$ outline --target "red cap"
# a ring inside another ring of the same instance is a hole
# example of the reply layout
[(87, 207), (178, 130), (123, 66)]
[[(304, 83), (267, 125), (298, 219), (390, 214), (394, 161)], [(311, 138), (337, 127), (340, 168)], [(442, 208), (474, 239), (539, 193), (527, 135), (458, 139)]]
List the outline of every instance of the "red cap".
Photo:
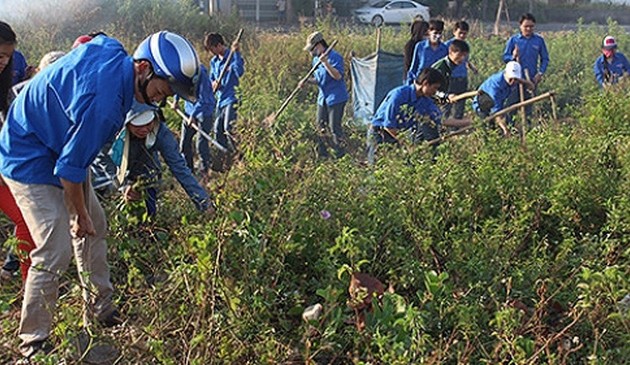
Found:
[(93, 39), (91, 36), (85, 35), (81, 35), (75, 40), (72, 46), (72, 49), (77, 48), (79, 45), (87, 43)]

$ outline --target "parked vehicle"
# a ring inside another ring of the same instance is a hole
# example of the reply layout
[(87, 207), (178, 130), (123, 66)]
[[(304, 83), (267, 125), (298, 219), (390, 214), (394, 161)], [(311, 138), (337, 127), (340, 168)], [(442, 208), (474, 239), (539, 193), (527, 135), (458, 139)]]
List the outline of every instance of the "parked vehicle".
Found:
[(379, 1), (373, 4), (362, 7), (354, 11), (355, 16), (361, 23), (370, 23), (378, 27), (387, 23), (393, 23), (397, 24), (404, 23), (410, 23), (417, 18), (421, 18), (427, 22), (430, 18), (429, 7), (410, 0), (387, 0), (383, 1)]

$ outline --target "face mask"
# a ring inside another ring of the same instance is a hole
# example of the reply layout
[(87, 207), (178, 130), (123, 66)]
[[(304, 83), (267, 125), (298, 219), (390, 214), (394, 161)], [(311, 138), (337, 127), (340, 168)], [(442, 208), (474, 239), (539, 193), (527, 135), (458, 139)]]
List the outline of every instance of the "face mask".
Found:
[(436, 43), (440, 41), (441, 39), (441, 34), (439, 33), (430, 33), (429, 38), (430, 36), (430, 40), (432, 43)]

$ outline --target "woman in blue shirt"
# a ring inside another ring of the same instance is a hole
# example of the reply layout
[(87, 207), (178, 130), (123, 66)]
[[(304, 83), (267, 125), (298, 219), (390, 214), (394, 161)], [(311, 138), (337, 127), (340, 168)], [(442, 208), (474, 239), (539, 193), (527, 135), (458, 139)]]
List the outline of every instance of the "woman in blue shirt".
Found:
[[(345, 138), (341, 123), (346, 102), (349, 98), (343, 77), (344, 73), (344, 61), (340, 54), (331, 49), (327, 56), (322, 55), (329, 47), (320, 32), (314, 32), (308, 36), (304, 50), (309, 51), (313, 57), (312, 63), (314, 67), (320, 60), (321, 63), (307, 82), (318, 86), (319, 90), (318, 97), (317, 123), (318, 127), (318, 156), (325, 158), (329, 156), (328, 147), (334, 150), (336, 159), (345, 155)], [(305, 86), (301, 82), (300, 87)]]

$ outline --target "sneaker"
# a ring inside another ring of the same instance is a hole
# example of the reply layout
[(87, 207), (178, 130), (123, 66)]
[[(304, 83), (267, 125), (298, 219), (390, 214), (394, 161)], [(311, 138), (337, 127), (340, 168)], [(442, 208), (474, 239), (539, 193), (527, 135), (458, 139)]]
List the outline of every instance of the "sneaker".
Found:
[(114, 327), (120, 325), (124, 323), (124, 321), (119, 311), (115, 310), (112, 312), (104, 318), (103, 319), (99, 319), (99, 322), (103, 327), (108, 328)]
[(34, 342), (28, 345), (21, 345), (20, 350), (23, 354), (26, 353), (25, 357), (17, 361), (15, 365), (23, 365), (34, 364), (33, 359), (34, 360), (38, 357), (44, 357), (50, 354), (55, 348), (46, 340)]

